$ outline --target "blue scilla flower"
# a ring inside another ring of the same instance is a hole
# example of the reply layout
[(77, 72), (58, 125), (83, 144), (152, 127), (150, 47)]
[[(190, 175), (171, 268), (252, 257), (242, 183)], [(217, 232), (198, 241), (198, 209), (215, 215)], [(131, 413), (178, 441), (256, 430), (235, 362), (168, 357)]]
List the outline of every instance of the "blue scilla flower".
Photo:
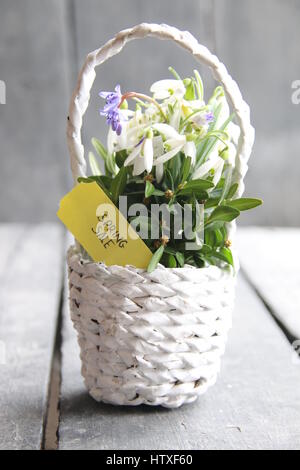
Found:
[(120, 135), (122, 131), (122, 126), (121, 122), (124, 118), (121, 111), (119, 107), (121, 103), (122, 97), (121, 88), (120, 90), (120, 85), (117, 85), (114, 92), (100, 92), (99, 95), (100, 97), (105, 99), (105, 106), (100, 110), (100, 114), (106, 117), (107, 123), (109, 125), (111, 125), (113, 131)]

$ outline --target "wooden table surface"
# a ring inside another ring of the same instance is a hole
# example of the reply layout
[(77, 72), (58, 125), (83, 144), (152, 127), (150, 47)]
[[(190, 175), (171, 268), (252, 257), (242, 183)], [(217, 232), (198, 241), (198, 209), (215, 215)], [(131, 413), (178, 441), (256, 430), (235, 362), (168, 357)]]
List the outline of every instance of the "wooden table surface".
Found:
[(175, 410), (142, 406), (134, 408), (118, 407), (96, 403), (86, 392), (80, 373), (79, 352), (74, 331), (70, 323), (67, 302), (67, 291), (63, 289), (65, 262), (66, 237), (61, 227), (55, 224), (29, 225), (8, 225), (0, 225), (1, 260), (0, 285), (1, 310), (0, 317), (0, 449), (179, 449), (300, 449), (300, 361), (291, 344), (300, 337), (300, 277), (298, 243), (300, 239), (300, 229), (239, 228), (238, 239), (241, 264), (233, 323), (217, 384), (195, 403)]

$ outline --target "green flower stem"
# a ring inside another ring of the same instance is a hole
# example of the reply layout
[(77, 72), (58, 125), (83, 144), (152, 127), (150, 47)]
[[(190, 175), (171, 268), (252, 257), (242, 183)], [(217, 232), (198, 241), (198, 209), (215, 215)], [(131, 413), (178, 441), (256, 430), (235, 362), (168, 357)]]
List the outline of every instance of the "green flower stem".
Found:
[(173, 67), (169, 66), (168, 69), (173, 75), (175, 78), (175, 79), (180, 80), (181, 80), (180, 76), (179, 75)]

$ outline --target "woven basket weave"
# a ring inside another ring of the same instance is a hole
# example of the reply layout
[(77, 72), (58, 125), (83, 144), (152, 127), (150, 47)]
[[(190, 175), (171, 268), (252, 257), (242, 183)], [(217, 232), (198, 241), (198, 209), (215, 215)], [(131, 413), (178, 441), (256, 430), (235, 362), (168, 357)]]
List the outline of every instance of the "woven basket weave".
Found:
[[(230, 325), (234, 298), (235, 275), (232, 270), (213, 266), (200, 269), (189, 266), (172, 269), (160, 266), (152, 273), (132, 267), (107, 266), (102, 263), (94, 263), (84, 257), (77, 243), (68, 250), (69, 291), (71, 316), (77, 332), (81, 351), (82, 373), (89, 392), (96, 400), (121, 405), (134, 405), (145, 404), (175, 407), (192, 402), (215, 382)], [(89, 54), (79, 75), (78, 83), (71, 100), (67, 133), (72, 171), (75, 185), (79, 176), (86, 176), (86, 165), (81, 137), (82, 119), (88, 105), (96, 67), (120, 51), (128, 41), (148, 36), (172, 40), (189, 51), (200, 62), (210, 67), (214, 77), (222, 84), (235, 112), (241, 130), (232, 181), (240, 183), (235, 197), (240, 197), (244, 189), (243, 179), (247, 170), (247, 161), (250, 155), (254, 139), (254, 130), (250, 123), (249, 107), (243, 100), (238, 87), (228, 73), (224, 65), (190, 34), (166, 25), (142, 24), (133, 28), (122, 31), (100, 49)], [(233, 221), (228, 226), (230, 237), (234, 239), (235, 225)]]

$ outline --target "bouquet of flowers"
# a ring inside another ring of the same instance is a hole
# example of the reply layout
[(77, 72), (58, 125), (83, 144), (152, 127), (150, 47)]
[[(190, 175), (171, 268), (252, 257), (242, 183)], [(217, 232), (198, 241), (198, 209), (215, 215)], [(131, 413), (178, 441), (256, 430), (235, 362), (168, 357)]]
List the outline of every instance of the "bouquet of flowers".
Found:
[[(225, 267), (234, 265), (227, 224), (238, 217), (242, 211), (256, 207), (262, 203), (261, 199), (235, 197), (239, 186), (234, 177), (234, 165), (240, 129), (233, 121), (234, 117), (230, 112), (223, 88), (219, 85), (205, 104), (203, 85), (199, 72), (195, 70), (192, 77), (182, 79), (171, 66), (169, 70), (175, 78), (157, 81), (150, 88), (150, 95), (134, 92), (121, 92), (120, 84), (115, 87), (115, 91), (98, 93), (106, 101), (99, 113), (106, 118), (109, 128), (106, 147), (97, 139), (93, 137), (92, 142), (97, 154), (89, 152), (89, 159), (92, 175), (86, 178), (78, 178), (79, 183), (96, 181), (109, 197), (122, 211), (120, 200), (125, 197), (128, 208), (127, 220), (141, 237), (153, 253), (147, 272), (152, 272), (159, 262), (169, 268), (182, 267), (187, 264), (200, 268), (210, 265)], [(105, 174), (102, 173), (99, 157), (104, 161)], [(130, 109), (128, 101), (135, 104), (134, 109)]]

